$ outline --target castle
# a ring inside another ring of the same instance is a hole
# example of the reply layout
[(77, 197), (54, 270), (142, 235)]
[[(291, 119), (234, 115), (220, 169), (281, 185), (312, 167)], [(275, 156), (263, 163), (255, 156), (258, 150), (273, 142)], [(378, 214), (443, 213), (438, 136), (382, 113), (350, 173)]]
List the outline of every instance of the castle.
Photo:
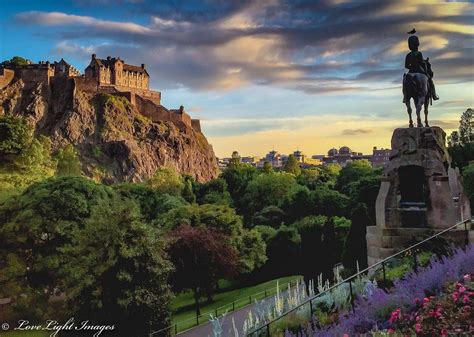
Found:
[(41, 61), (35, 64), (29, 61), (24, 65), (19, 65), (0, 67), (0, 90), (16, 80), (21, 80), (26, 84), (44, 84), (50, 86), (55, 84), (64, 85), (71, 83), (73, 94), (77, 90), (102, 93), (125, 97), (137, 108), (140, 113), (155, 122), (162, 121), (170, 121), (180, 125), (184, 125), (192, 128), (196, 131), (201, 132), (199, 119), (191, 119), (182, 106), (178, 109), (168, 109), (161, 104), (161, 92), (149, 89), (150, 77), (143, 63), (139, 66), (127, 64), (118, 57), (102, 59), (97, 58), (96, 54), (92, 54), (90, 62), (83, 74), (63, 59), (58, 62), (51, 63), (47, 61)]

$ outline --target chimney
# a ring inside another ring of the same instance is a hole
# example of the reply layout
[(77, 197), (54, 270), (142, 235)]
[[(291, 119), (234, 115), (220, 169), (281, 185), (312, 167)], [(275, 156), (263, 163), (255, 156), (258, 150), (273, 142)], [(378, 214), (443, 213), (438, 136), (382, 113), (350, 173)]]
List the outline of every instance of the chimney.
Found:
[(141, 64), (141, 68), (144, 69), (145, 69), (145, 64)]
[(96, 53), (92, 54), (92, 59), (96, 59), (96, 54), (94, 54)]

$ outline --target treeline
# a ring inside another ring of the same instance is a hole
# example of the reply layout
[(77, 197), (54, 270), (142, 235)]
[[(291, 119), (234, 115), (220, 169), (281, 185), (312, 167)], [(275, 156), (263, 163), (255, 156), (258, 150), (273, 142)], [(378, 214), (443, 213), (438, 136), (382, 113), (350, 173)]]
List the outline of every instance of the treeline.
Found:
[[(197, 313), (201, 300), (211, 301), (221, 278), (232, 279), (245, 284), (263, 281), (286, 275), (300, 274), (310, 280), (322, 272), (325, 278), (332, 278), (332, 267), (341, 260), (348, 271), (354, 271), (358, 262), (361, 268), (366, 264), (365, 226), (375, 224), (375, 201), (378, 191), (380, 170), (374, 170), (367, 161), (356, 161), (343, 168), (333, 165), (301, 170), (293, 157), (281, 172), (274, 171), (268, 164), (262, 170), (243, 164), (236, 156), (218, 179), (202, 184), (169, 168), (160, 169), (147, 182), (106, 185), (81, 176), (80, 163), (72, 145), (52, 154), (50, 140), (44, 136), (35, 137), (24, 119), (0, 116), (0, 243), (0, 298), (11, 298), (12, 302), (0, 314), (5, 321), (28, 319), (34, 322), (53, 317), (59, 321), (63, 318), (89, 319), (95, 323), (114, 325), (122, 336), (139, 336), (170, 325), (170, 304), (173, 294), (190, 289), (194, 293)], [(465, 168), (465, 180), (473, 178)]]

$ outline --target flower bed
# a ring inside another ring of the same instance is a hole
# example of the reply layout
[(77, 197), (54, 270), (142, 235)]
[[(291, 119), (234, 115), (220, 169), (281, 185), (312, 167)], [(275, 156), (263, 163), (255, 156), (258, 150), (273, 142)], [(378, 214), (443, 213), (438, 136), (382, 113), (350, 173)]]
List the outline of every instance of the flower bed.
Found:
[[(464, 250), (456, 248), (451, 256), (438, 259), (432, 259), (427, 267), (419, 269), (418, 273), (410, 272), (402, 279), (394, 281), (394, 286), (388, 291), (378, 288), (373, 289), (367, 294), (358, 297), (355, 302), (355, 310), (340, 312), (332, 325), (324, 325), (315, 317), (314, 321), (297, 336), (311, 336), (316, 337), (354, 335), (367, 333), (375, 331), (394, 332), (411, 335), (416, 334), (423, 336), (441, 335), (445, 333), (450, 333), (469, 332), (473, 329), (472, 296), (472, 276), (474, 272), (474, 246), (470, 245)], [(296, 336), (288, 331), (285, 336)]]

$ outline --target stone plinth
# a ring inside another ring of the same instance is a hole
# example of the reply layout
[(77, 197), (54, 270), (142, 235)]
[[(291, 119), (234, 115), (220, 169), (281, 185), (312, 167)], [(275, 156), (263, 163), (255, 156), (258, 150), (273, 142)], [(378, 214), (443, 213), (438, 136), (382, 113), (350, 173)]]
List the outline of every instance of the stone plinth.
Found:
[[(471, 217), (468, 199), (462, 190), (459, 171), (451, 168), (449, 155), (445, 146), (446, 133), (439, 127), (428, 128), (400, 128), (395, 130), (392, 137), (390, 161), (385, 168), (381, 180), (381, 184), (376, 203), (376, 226), (367, 227), (367, 237), (369, 265), (402, 249), (415, 239), (420, 239), (449, 227)], [(462, 236), (453, 233), (453, 238), (457, 240)]]

